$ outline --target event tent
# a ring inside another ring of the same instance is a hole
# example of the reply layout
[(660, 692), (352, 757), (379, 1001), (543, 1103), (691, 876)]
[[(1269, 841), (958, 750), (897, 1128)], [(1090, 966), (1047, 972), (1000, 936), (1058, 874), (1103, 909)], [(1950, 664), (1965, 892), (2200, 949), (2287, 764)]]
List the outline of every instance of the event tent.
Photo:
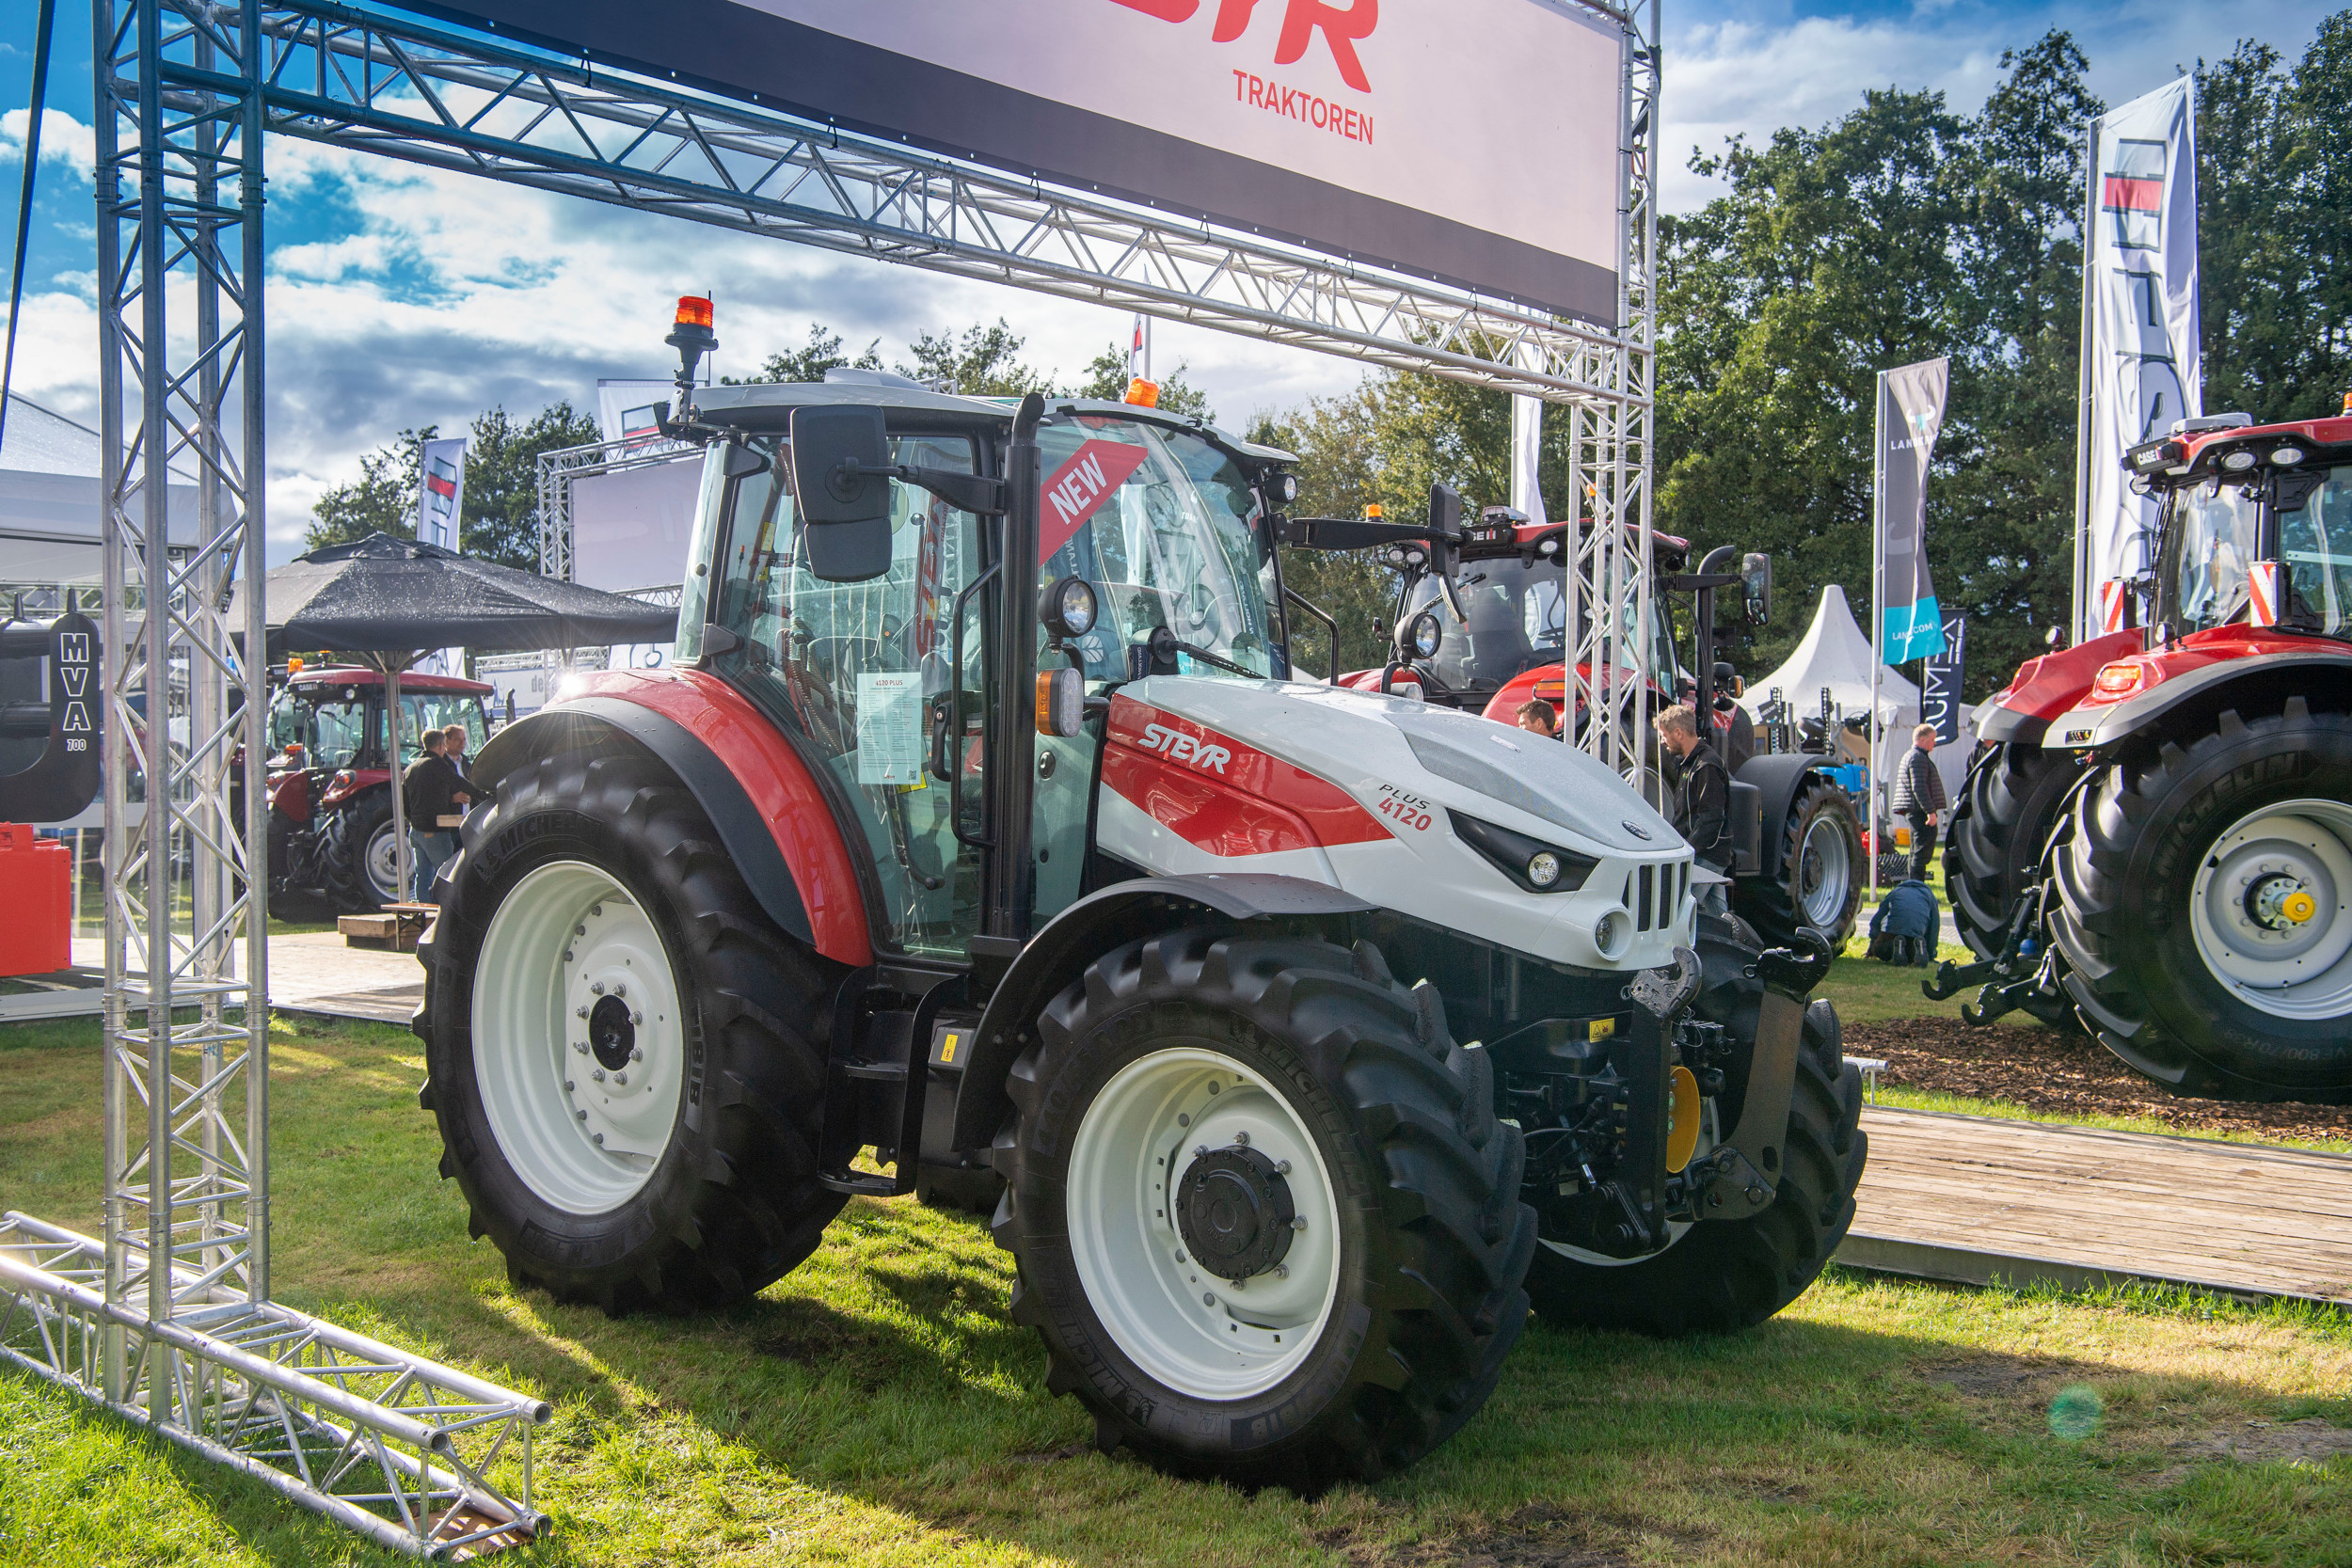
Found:
[[(102, 441), (99, 433), (12, 393), (8, 397), (4, 438), (0, 438), (0, 582), (10, 590), (30, 589), (27, 605), (54, 604), (54, 597), (38, 592), (71, 585), (97, 586), (101, 574), (99, 543), (102, 514)], [(170, 537), (174, 546), (194, 546), (197, 533), (197, 487), (176, 471), (167, 491)]]

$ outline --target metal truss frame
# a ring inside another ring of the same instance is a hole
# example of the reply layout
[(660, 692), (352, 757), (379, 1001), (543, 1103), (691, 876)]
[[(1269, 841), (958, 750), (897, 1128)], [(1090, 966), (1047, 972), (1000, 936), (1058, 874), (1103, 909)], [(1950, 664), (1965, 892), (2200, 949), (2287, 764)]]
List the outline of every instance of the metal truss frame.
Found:
[[(269, 1297), (266, 874), (246, 853), (265, 842), (263, 595), (234, 592), (263, 575), (262, 68), (269, 55), (257, 0), (93, 0), (103, 482), (103, 670), (108, 716), (104, 799), (103, 1238), (95, 1240), (11, 1212), (0, 1220), (0, 1355), (397, 1548), (434, 1557), (538, 1533), (547, 1522), (529, 1506), (531, 1429), (549, 1414), (546, 1404), (274, 1304)], [(167, 538), (167, 482), (178, 471), (196, 478), (199, 537), (178, 552)], [(512, 1454), (521, 1484), (491, 1478)]]
[[(247, 850), (265, 842), (262, 594), (232, 593), (263, 574), (262, 142), (273, 132), (544, 190), (1152, 315), (1547, 400), (1571, 420), (1571, 484), (1586, 517), (1566, 582), (1571, 628), (1581, 579), (1604, 597), (1570, 657), (1612, 687), (1649, 613), (1659, 17), (1589, 3), (1626, 29), (1620, 119), (1619, 319), (1612, 329), (992, 170), (415, 20), (317, 0), (93, 0), (107, 703), (104, 1222), (98, 1241), (14, 1212), (0, 1216), (0, 1359), (45, 1376), (398, 1549), (437, 1558), (545, 1531), (530, 1501), (532, 1433), (546, 1404), (278, 1306), (269, 1299), (265, 877)], [(543, 566), (570, 577), (569, 478), (665, 456), (596, 444), (541, 465)], [(1636, 679), (1626, 702), (1593, 700), (1585, 746), (1628, 774), (1640, 767), (1646, 698)], [(166, 475), (178, 465), (199, 480), (199, 543), (182, 555), (168, 546)]]

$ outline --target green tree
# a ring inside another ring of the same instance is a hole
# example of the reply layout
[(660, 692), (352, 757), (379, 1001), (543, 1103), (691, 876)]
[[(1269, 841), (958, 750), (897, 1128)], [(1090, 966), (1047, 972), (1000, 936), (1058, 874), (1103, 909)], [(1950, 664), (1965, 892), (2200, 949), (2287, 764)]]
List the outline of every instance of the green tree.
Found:
[(1051, 378), (1022, 362), (1019, 356), (1026, 341), (1001, 319), (989, 326), (968, 326), (959, 338), (951, 329), (937, 334), (924, 333), (910, 345), (911, 361), (898, 364), (898, 372), (920, 381), (939, 384), (964, 396), (1018, 397), (1032, 391), (1051, 392)]
[[(757, 375), (748, 380), (760, 384), (822, 382), (826, 371), (835, 368), (881, 369), (878, 337), (854, 359), (843, 354), (844, 341), (839, 334), (829, 330), (820, 323), (811, 322), (807, 341), (801, 349), (786, 353), (770, 353)], [(722, 385), (740, 385), (746, 383), (731, 377), (721, 377)]]
[[(1115, 341), (1087, 365), (1087, 378), (1073, 390), (1076, 397), (1117, 402), (1124, 399), (1131, 379), (1127, 353)], [(1199, 418), (1203, 423), (1214, 424), (1216, 419), (1204, 392), (1184, 381), (1185, 364), (1180, 364), (1173, 372), (1155, 378), (1160, 390), (1156, 407), (1172, 414)]]
[[(459, 546), (463, 553), (533, 572), (539, 565), (536, 463), (543, 452), (596, 441), (600, 434), (595, 420), (559, 400), (519, 423), (498, 405), (477, 417), (469, 427), (467, 471), (460, 514)], [(402, 430), (393, 441), (360, 458), (361, 477), (322, 493), (306, 531), (306, 549), (356, 541), (378, 531), (399, 538), (414, 538), (421, 445), (437, 437), (437, 426)]]

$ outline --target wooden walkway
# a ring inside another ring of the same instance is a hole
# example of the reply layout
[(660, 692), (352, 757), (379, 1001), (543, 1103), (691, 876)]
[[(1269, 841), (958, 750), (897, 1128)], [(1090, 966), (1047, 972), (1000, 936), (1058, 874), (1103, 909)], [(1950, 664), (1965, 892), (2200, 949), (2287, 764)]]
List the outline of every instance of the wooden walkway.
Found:
[(1854, 1225), (1837, 1260), (1865, 1269), (1971, 1283), (2048, 1281), (2071, 1288), (2111, 1281), (2153, 1280), (2201, 1286), (2236, 1295), (2287, 1297), (2352, 1305), (2352, 1155), (1873, 1107), (1863, 1114), (1871, 1147)]

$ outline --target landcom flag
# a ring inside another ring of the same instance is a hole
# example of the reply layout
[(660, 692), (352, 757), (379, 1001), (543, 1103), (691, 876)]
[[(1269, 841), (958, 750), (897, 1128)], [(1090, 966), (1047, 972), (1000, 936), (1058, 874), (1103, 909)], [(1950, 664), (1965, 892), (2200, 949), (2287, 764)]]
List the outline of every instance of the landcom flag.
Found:
[(1944, 653), (1947, 641), (1924, 548), (1925, 480), (1946, 406), (1949, 359), (1941, 357), (1880, 372), (1878, 421), (1879, 573), (1875, 597), (1880, 663), (1893, 665)]
[(587, 61), (644, 70), (859, 134), (914, 145), (1061, 184), (1470, 288), (1615, 328), (1621, 119), (1628, 33), (1621, 24), (1573, 0), (667, 0), (661, 5), (580, 4), (576, 0), (440, 0), (431, 8)]
[(2092, 237), (2085, 272), (2084, 333), (2074, 621), (2078, 641), (2114, 628), (2101, 605), (2121, 610), (2131, 590), (2107, 587), (2149, 574), (2158, 502), (2132, 492), (2122, 461), (2128, 446), (2167, 435), (2174, 421), (2201, 413), (2195, 166), (2193, 77), (2184, 76), (2090, 122), (2088, 227)]

